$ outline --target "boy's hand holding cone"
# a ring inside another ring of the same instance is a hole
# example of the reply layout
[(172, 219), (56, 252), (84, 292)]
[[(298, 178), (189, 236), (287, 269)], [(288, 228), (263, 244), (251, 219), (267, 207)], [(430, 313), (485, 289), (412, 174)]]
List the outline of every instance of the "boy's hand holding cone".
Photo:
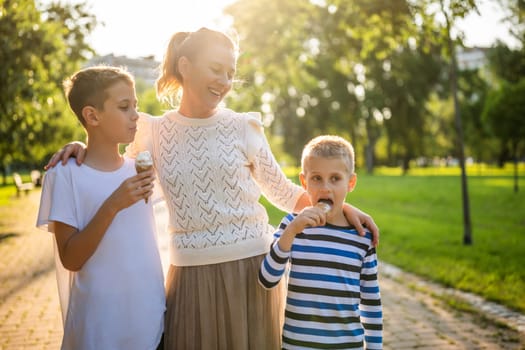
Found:
[[(149, 151), (144, 151), (139, 153), (138, 153), (135, 160), (135, 165), (137, 173), (138, 173), (149, 170), (153, 167), (153, 161), (151, 155)], [(145, 198), (145, 203), (148, 203), (148, 198)]]

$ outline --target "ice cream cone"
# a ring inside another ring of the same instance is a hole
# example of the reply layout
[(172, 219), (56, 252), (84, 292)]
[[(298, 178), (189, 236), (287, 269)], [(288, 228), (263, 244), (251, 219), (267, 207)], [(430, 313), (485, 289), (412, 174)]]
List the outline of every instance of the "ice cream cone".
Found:
[[(137, 173), (138, 173), (149, 170), (153, 167), (153, 161), (151, 155), (149, 151), (144, 151), (139, 153), (138, 153), (135, 160), (135, 166)], [(148, 198), (145, 198), (145, 203), (148, 203)]]
[(331, 204), (327, 201), (321, 200), (315, 205), (318, 207), (325, 213), (328, 213), (331, 209), (332, 208)]

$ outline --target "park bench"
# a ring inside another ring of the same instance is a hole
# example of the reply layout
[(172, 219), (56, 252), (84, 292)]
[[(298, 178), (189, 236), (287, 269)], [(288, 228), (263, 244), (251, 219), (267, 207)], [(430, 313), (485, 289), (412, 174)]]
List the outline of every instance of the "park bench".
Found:
[(34, 188), (34, 184), (32, 182), (28, 182), (24, 183), (22, 179), (21, 175), (15, 172), (14, 174), (13, 172), (13, 178), (17, 191), (17, 197), (19, 197), (21, 192), (23, 191), (27, 194), (28, 192)]
[(42, 184), (42, 176), (40, 171), (38, 170), (32, 170), (30, 174), (32, 183), (33, 183), (35, 187), (40, 187)]

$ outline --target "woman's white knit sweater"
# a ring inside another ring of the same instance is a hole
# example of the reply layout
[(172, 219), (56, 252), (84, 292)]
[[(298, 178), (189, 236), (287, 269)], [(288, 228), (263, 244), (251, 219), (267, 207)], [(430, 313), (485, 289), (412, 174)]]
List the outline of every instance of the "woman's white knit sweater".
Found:
[(258, 113), (237, 113), (227, 109), (220, 109), (216, 114), (206, 119), (188, 118), (174, 111), (170, 111), (161, 118), (141, 115), (135, 140), (126, 150), (127, 155), (134, 158), (139, 151), (148, 150), (153, 154), (155, 168), (169, 211), (169, 230), (171, 234), (170, 261), (172, 265), (185, 266), (211, 264), (247, 258), (268, 252), (273, 236), (274, 228), (269, 225), (266, 210), (259, 202), (261, 193), (281, 210), (291, 212), (304, 191), (285, 177), (272, 153), (264, 134)]

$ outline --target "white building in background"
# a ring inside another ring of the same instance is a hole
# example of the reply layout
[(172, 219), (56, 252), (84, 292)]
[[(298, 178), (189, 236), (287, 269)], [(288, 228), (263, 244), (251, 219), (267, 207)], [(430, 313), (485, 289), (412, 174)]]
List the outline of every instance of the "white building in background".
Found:
[(125, 56), (114, 56), (112, 53), (104, 56), (96, 56), (86, 62), (85, 67), (93, 66), (103, 64), (114, 66), (125, 67), (137, 80), (139, 79), (144, 81), (149, 85), (153, 86), (158, 74), (158, 68), (160, 63), (154, 59), (154, 56), (149, 56), (141, 58), (129, 58)]
[(470, 48), (457, 48), (457, 62), (459, 70), (472, 69), (478, 69), (483, 67), (488, 64), (488, 60), (486, 56), (488, 49), (488, 48), (474, 47)]

